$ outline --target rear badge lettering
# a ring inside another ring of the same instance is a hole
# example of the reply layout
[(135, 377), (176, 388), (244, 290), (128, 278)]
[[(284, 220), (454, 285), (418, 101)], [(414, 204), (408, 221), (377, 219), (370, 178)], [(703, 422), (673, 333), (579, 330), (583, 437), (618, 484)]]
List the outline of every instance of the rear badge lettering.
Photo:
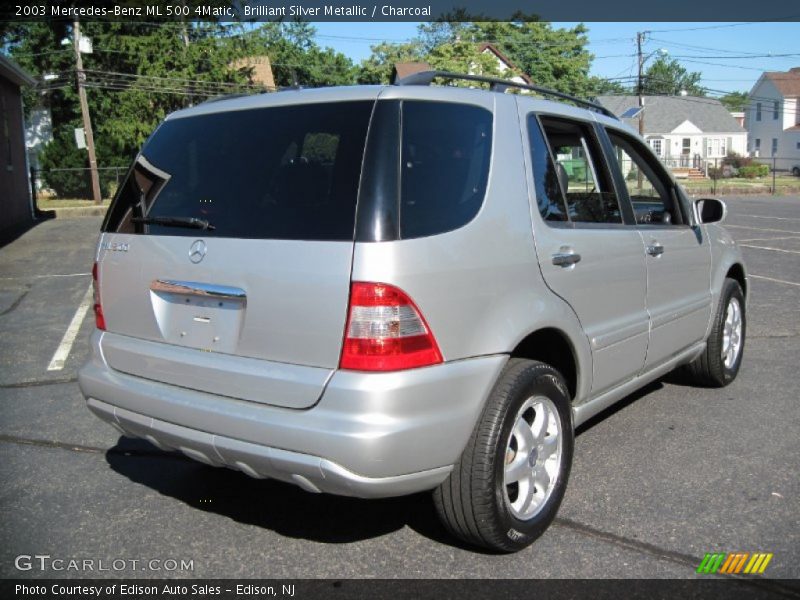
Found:
[(109, 251), (122, 252), (129, 252), (130, 243), (118, 242), (108, 242), (101, 245), (101, 249)]

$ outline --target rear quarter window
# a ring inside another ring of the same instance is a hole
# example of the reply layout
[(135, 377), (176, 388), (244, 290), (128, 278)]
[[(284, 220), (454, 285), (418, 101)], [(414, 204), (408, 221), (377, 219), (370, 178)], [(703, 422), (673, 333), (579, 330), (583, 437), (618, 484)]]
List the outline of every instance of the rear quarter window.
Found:
[(481, 207), (486, 190), (489, 172), (492, 140), (492, 113), (476, 106), (451, 103), (419, 101), (403, 101), (401, 121), (400, 194), (400, 237), (404, 239), (427, 236), (457, 229), (473, 219)]

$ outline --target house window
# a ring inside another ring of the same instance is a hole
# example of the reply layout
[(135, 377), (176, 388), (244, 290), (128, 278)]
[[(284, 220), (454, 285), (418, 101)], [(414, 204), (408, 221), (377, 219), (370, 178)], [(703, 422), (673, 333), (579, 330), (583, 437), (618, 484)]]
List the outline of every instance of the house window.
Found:
[(756, 138), (755, 141), (755, 148), (756, 150), (760, 150), (761, 142), (760, 138)]
[(780, 104), (777, 100), (773, 102), (773, 120), (777, 120), (779, 118), (779, 114)]
[(722, 157), (727, 156), (727, 140), (724, 138), (706, 138), (706, 157)]
[(796, 147), (799, 151), (800, 149), (800, 142), (797, 142)]
[(756, 105), (756, 121), (761, 121), (761, 115), (762, 105), (759, 101)]
[(776, 138), (772, 138), (772, 146), (771, 151), (773, 157), (777, 154), (778, 146), (778, 139)]
[(656, 155), (660, 157), (662, 156), (662, 139), (650, 139), (649, 142), (651, 147)]

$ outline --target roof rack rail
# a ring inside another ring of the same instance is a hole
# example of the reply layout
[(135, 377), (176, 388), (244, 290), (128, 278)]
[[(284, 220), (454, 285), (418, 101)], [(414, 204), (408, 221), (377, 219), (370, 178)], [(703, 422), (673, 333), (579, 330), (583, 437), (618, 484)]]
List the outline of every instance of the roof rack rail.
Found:
[(254, 95), (259, 92), (245, 92), (243, 93), (238, 93), (224, 94), (211, 97), (199, 103), (200, 104), (214, 103), (215, 102), (232, 99)]
[(615, 114), (601, 105), (591, 101), (582, 99), (568, 94), (547, 88), (534, 85), (519, 83), (513, 81), (492, 77), (468, 74), (462, 74), (446, 71), (431, 70), (417, 72), (400, 79), (396, 79), (394, 84), (400, 86), (413, 85), (429, 86), (435, 78), (440, 78), (454, 80), (463, 80), (490, 83), (490, 91), (503, 92), (508, 88), (512, 87), (534, 91), (542, 95), (569, 101), (581, 107), (592, 110), (619, 121)]

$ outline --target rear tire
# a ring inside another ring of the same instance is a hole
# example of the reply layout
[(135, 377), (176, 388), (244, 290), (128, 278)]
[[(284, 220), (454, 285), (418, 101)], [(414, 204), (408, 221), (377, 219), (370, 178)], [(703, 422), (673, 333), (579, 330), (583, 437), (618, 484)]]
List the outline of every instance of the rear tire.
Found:
[(686, 370), (693, 383), (711, 387), (723, 387), (731, 383), (737, 376), (743, 358), (746, 332), (746, 320), (744, 295), (741, 287), (737, 281), (727, 278), (724, 282), (719, 303), (705, 351), (691, 363), (687, 365)]
[(562, 376), (553, 368), (543, 363), (522, 359), (510, 359), (495, 386), (482, 415), (462, 455), (449, 476), (434, 492), (434, 500), (440, 519), (452, 534), (468, 543), (503, 552), (514, 552), (526, 547), (541, 535), (554, 519), (565, 492), (573, 455), (574, 439), (570, 398)]

